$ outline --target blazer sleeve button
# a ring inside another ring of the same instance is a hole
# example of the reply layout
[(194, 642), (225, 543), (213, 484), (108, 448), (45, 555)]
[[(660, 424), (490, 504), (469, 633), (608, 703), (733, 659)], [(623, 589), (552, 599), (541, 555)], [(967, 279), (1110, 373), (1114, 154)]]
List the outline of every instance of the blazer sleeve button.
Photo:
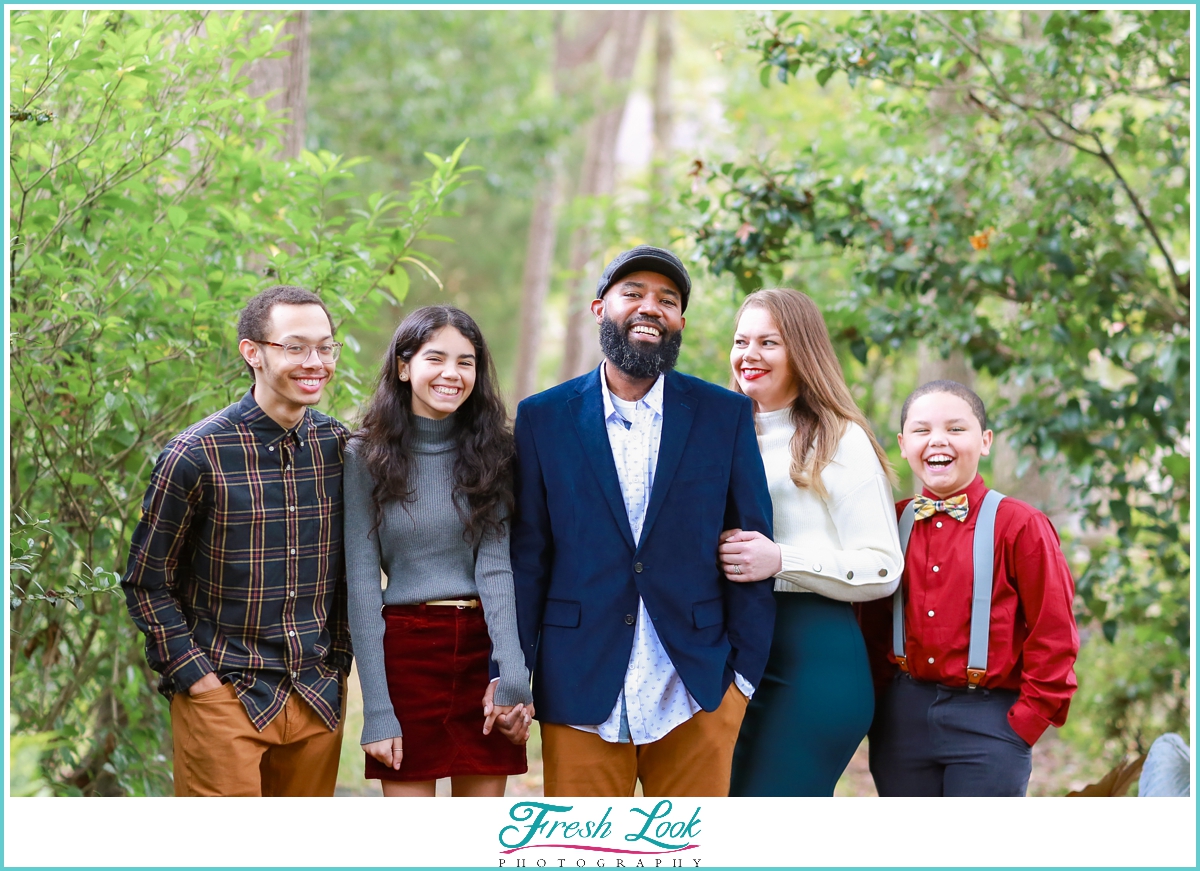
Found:
[(635, 617), (631, 614), (627, 614), (624, 618), (624, 622), (628, 625), (634, 625), (635, 621)]

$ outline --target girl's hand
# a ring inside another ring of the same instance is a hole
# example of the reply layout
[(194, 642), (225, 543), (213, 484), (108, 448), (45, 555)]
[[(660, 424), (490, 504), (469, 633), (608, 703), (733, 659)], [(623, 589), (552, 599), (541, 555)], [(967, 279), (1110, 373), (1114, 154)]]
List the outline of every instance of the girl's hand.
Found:
[(728, 580), (739, 582), (761, 581), (775, 576), (782, 570), (781, 548), (770, 539), (758, 532), (731, 529), (722, 532), (719, 538), (718, 561)]
[(497, 718), (503, 714), (506, 715), (512, 710), (512, 706), (499, 706), (494, 704), (493, 700), (496, 686), (499, 678), (490, 680), (482, 700), (484, 720), (483, 735), (489, 735)]
[(362, 745), (365, 752), (380, 763), (395, 770), (400, 770), (403, 755), (402, 746), (402, 737), (398, 737), (377, 741)]
[(511, 742), (519, 745), (528, 742), (529, 729), (534, 713), (533, 705), (498, 706), (493, 703), (494, 691), (498, 680), (491, 680), (482, 699), (485, 722), (482, 734), (489, 735), (494, 725)]
[(493, 712), (495, 708), (493, 701), (495, 689), (498, 682), (498, 678), (489, 681), (482, 700), (483, 714), (485, 718), (484, 735), (489, 734), (492, 726), (498, 714)]

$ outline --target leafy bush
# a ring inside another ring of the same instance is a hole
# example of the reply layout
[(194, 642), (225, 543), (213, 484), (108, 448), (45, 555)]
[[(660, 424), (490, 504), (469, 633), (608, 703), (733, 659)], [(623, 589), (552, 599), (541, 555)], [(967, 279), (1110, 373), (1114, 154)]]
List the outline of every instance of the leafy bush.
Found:
[[(274, 158), (281, 121), (246, 93), (248, 64), (281, 51), (279, 26), (241, 13), (67, 10), (14, 12), (11, 21), (11, 448), (11, 730), (19, 734), (55, 733), (60, 739), (46, 756), (44, 778), (61, 794), (158, 794), (170, 791), (168, 717), (116, 584), (152, 464), (163, 444), (180, 429), (229, 403), (249, 386), (233, 339), (237, 314), (247, 297), (273, 283), (295, 283), (320, 292), (337, 318), (403, 299), (413, 273), (433, 277), (433, 260), (415, 249), (429, 220), (447, 214), (446, 199), (463, 181), (459, 149), (448, 158), (430, 157), (435, 169), (404, 201), (373, 194), (364, 207), (333, 217), (330, 208), (355, 162), (324, 152), (285, 162)], [(350, 349), (339, 372), (342, 394), (356, 391), (353, 336), (343, 336)]]

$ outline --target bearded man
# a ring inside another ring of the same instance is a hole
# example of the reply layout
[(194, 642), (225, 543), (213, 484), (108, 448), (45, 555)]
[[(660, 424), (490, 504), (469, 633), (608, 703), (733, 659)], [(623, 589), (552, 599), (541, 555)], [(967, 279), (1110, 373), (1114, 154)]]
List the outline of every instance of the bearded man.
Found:
[(733, 584), (723, 580), (717, 561), (718, 534), (729, 527), (772, 534), (772, 507), (748, 398), (673, 370), (681, 344), (691, 281), (677, 256), (659, 247), (639, 246), (617, 256), (602, 273), (591, 309), (598, 321), (604, 359), (597, 370), (525, 400), (519, 405), (515, 428), (517, 448), (516, 503), (511, 549), (521, 643), (533, 678), (535, 705), (541, 726), (546, 796), (633, 796), (638, 779), (646, 796), (727, 796), (732, 753), (748, 700), (764, 672), (775, 617), (771, 581)]

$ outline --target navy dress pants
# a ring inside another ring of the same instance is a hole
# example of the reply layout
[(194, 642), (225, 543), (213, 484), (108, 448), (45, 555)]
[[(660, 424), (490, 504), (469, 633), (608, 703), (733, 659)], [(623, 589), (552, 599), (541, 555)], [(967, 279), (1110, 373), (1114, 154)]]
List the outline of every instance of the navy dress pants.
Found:
[(973, 691), (917, 681), (902, 672), (878, 698), (875, 718), (869, 734), (870, 769), (880, 796), (1025, 796), (1031, 771), (1031, 748), (1011, 727), (1006, 716), (1019, 694), (1013, 690), (979, 688)]
[(734, 753), (730, 796), (832, 796), (837, 782), (869, 728), (873, 715), (874, 693), (863, 639), (851, 605), (810, 593), (776, 592), (776, 623), (766, 671), (749, 704)]

